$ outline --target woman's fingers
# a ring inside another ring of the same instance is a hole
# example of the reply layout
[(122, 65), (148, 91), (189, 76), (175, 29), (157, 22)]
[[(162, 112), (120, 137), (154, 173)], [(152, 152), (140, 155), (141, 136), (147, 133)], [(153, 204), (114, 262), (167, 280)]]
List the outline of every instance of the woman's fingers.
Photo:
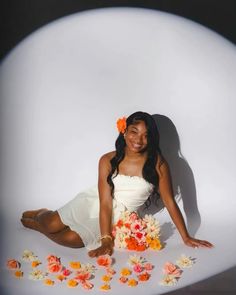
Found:
[(209, 242), (204, 240), (200, 240), (192, 238), (190, 238), (184, 243), (187, 245), (194, 248), (203, 247), (210, 248), (214, 247), (212, 246), (214, 245)]

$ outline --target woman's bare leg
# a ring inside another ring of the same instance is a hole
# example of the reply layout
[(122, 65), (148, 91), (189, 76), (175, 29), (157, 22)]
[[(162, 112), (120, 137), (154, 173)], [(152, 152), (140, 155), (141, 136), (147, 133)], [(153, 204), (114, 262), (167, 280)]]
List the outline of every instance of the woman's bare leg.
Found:
[[(53, 241), (61, 245), (74, 248), (79, 248), (84, 246), (82, 240), (78, 234), (70, 229), (69, 227), (63, 224), (57, 211), (51, 211), (44, 209), (29, 211), (23, 213), (21, 221), (24, 226), (31, 229), (38, 231), (46, 236)], [(33, 217), (24, 217), (26, 216), (35, 216)]]

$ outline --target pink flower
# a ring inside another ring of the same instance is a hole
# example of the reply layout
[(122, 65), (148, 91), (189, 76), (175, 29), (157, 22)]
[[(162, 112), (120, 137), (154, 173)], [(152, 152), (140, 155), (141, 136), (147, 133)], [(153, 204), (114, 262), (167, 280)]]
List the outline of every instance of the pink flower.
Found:
[(145, 270), (150, 271), (153, 269), (153, 265), (150, 263), (146, 263), (144, 266)]
[(143, 270), (143, 269), (142, 265), (137, 263), (137, 265), (136, 263), (133, 267), (133, 271), (137, 273), (141, 273)]
[(51, 254), (52, 255), (47, 256), (47, 260), (49, 264), (52, 263), (56, 263), (60, 264), (61, 262), (60, 263), (60, 258), (56, 256)]
[(105, 267), (107, 268), (111, 266), (112, 262), (112, 259), (109, 255), (105, 254), (107, 255), (102, 255), (97, 258), (97, 261), (96, 261), (99, 266)]
[(69, 276), (72, 272), (68, 269), (64, 269), (63, 271), (62, 269), (62, 274), (65, 276)]
[(53, 262), (49, 264), (48, 264), (47, 268), (48, 272), (53, 273), (62, 271), (63, 267), (60, 263), (55, 263), (57, 262), (53, 263)]
[(20, 262), (14, 259), (11, 259), (7, 260), (7, 267), (10, 269), (19, 269), (21, 265)]
[(180, 277), (182, 272), (182, 270), (172, 263), (168, 262), (166, 262), (164, 266), (163, 271), (165, 274), (172, 275), (175, 277)]
[(137, 213), (133, 212), (132, 212), (129, 217), (131, 221), (132, 222), (136, 221), (138, 218)]

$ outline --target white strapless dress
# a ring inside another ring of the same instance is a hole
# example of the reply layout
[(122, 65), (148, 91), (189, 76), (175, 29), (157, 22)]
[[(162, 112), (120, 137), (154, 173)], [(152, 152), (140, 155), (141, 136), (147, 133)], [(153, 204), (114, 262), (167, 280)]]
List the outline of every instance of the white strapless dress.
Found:
[[(99, 239), (100, 235), (99, 214), (99, 198), (97, 185), (85, 191), (80, 193), (76, 197), (59, 209), (57, 210), (63, 223), (79, 234), (82, 239), (84, 244), (87, 249), (94, 249), (101, 245)], [(120, 213), (126, 210), (131, 211), (136, 211), (143, 205), (150, 195), (154, 186), (148, 182), (144, 178), (137, 176), (130, 176), (119, 174), (113, 178), (114, 187), (113, 210), (113, 218), (112, 222), (114, 223), (118, 220)]]

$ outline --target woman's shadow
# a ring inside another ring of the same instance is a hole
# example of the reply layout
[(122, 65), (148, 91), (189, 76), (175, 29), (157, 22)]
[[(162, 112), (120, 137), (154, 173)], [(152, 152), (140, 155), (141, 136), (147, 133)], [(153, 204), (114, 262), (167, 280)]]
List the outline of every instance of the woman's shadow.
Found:
[[(153, 117), (156, 123), (158, 129), (160, 141), (160, 148), (164, 157), (168, 162), (171, 174), (173, 190), (175, 198), (178, 203), (182, 197), (183, 206), (186, 218), (187, 226), (190, 235), (194, 236), (196, 233), (201, 223), (201, 219), (197, 204), (196, 191), (194, 176), (192, 171), (187, 161), (181, 153), (180, 146), (180, 142), (176, 127), (170, 119), (164, 115), (154, 114)], [(148, 209), (142, 208), (142, 214), (146, 213), (153, 214), (157, 213), (164, 208), (163, 204), (160, 199), (157, 203), (152, 200), (150, 207)], [(162, 227), (163, 235), (166, 230), (168, 232), (167, 236), (171, 236), (173, 232), (173, 228), (171, 229), (170, 223), (165, 223)], [(165, 237), (165, 241), (168, 237)]]

